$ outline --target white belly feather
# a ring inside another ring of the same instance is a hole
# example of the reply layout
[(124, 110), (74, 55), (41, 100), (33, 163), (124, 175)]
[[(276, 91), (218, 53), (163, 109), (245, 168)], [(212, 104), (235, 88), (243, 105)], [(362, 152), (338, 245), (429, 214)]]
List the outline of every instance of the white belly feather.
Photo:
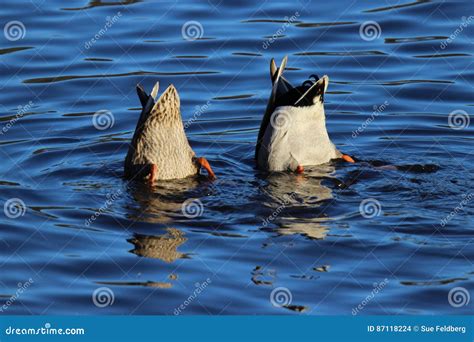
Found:
[(316, 104), (312, 106), (301, 107), (285, 106), (276, 108), (272, 116), (271, 122), (268, 126), (265, 132), (258, 159), (258, 165), (271, 171), (276, 171), (295, 170), (298, 165), (304, 166), (317, 165), (329, 162), (331, 159), (338, 158), (341, 154), (330, 140), (326, 129), (324, 109), (322, 105)]

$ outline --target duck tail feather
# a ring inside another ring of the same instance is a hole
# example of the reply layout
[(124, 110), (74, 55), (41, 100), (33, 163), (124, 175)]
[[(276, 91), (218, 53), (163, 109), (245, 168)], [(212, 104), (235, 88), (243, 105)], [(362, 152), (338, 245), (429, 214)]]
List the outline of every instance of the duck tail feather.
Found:
[(277, 70), (277, 67), (274, 58), (272, 58), (270, 62), (270, 77), (273, 85), (274, 82)]
[(272, 98), (274, 101), (277, 97), (281, 96), (286, 93), (291, 89), (293, 88), (286, 79), (282, 76), (284, 71), (285, 70), (288, 58), (289, 57), (285, 56), (282, 61), (279, 68), (276, 70), (275, 75), (273, 82), (272, 93)]
[(143, 108), (144, 107), (145, 107), (148, 101), (148, 99), (149, 97), (141, 84), (137, 84), (136, 88), (138, 97), (139, 97), (140, 102)]
[(277, 83), (280, 78), (282, 75), (286, 67), (287, 62), (288, 58), (289, 57), (285, 56), (282, 61), (279, 68), (276, 71), (275, 76), (274, 83)]
[(159, 89), (159, 82), (155, 82), (157, 83), (155, 84), (150, 95), (152, 96), (155, 101), (156, 101)]
[(294, 106), (300, 106), (311, 105), (315, 103), (319, 99), (322, 103), (324, 100), (324, 94), (328, 88), (329, 79), (327, 75), (325, 75), (316, 82), (306, 90), (304, 94), (295, 102)]

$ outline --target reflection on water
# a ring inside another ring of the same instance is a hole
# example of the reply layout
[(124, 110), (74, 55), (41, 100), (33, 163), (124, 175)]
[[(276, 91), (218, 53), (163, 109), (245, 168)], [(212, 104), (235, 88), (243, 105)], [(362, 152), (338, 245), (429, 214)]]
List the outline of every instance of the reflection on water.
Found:
[(150, 187), (146, 184), (135, 182), (130, 183), (128, 189), (130, 194), (134, 200), (134, 204), (130, 206), (128, 216), (132, 221), (144, 221), (152, 223), (165, 223), (172, 222), (172, 217), (181, 217), (183, 207), (182, 203), (189, 197), (193, 190), (198, 186), (199, 182), (197, 178), (191, 177), (181, 180), (175, 180)]
[[(333, 192), (331, 188), (325, 185), (335, 175), (335, 167), (332, 165), (325, 165), (317, 167), (308, 168), (303, 175), (283, 174), (275, 174), (267, 179), (268, 183), (264, 188), (265, 194), (271, 198), (267, 203), (272, 203), (273, 213), (264, 222), (265, 227), (270, 222), (277, 227), (276, 232), (283, 235), (299, 234), (312, 239), (324, 239), (328, 233), (329, 227), (323, 223), (328, 219), (324, 215), (324, 206), (330, 204), (333, 197)], [(307, 208), (311, 208), (312, 215), (308, 215)]]
[(296, 220), (292, 218), (283, 218), (282, 220), (283, 222), (278, 230), (279, 233), (285, 235), (296, 234), (300, 234), (309, 238), (318, 240), (326, 237), (329, 230), (328, 226), (321, 224), (317, 222), (310, 222), (313, 220), (309, 220), (306, 222), (291, 222)]
[[(185, 302), (189, 303), (180, 314), (350, 314), (372, 291), (375, 283), (388, 280), (380, 292), (359, 314), (469, 314), (470, 305), (454, 308), (448, 302), (448, 292), (455, 286), (473, 292), (472, 203), (474, 184), (472, 94), (474, 74), (471, 70), (473, 30), (461, 25), (471, 10), (470, 2), (401, 1), (377, 2), (347, 1), (308, 3), (274, 1), (257, 4), (246, 0), (214, 2), (91, 1), (87, 0), (30, 2), (2, 1), (4, 23), (22, 21), (26, 34), (13, 41), (2, 35), (0, 108), (1, 204), (17, 199), (0, 218), (0, 297), (13, 293), (31, 277), (35, 282), (7, 309), (10, 314), (172, 314)], [(360, 160), (357, 164), (335, 163), (307, 169), (303, 175), (284, 173), (265, 174), (255, 169), (253, 158), (256, 136), (270, 90), (269, 59), (281, 60), (286, 54), (291, 57), (285, 74), (291, 83), (314, 74), (330, 76), (325, 108), (329, 135), (340, 150)], [(186, 132), (195, 153), (208, 159), (219, 178), (214, 183), (200, 177), (155, 184), (127, 183), (123, 178), (123, 161), (140, 112), (135, 86), (138, 82), (148, 89), (158, 80), (163, 88), (172, 83), (179, 91)], [(115, 295), (114, 305), (98, 309), (90, 300), (97, 287), (108, 287)], [(272, 305), (272, 291), (281, 287), (291, 294), (291, 303)], [(105, 110), (111, 113), (108, 126), (96, 128), (92, 121)], [(362, 24), (376, 21), (374, 37), (363, 36)], [(183, 28), (187, 22), (196, 22), (196, 37), (185, 36)], [(186, 202), (193, 201), (195, 211), (185, 211)], [(363, 203), (371, 203), (373, 211), (366, 212)], [(103, 27), (115, 16), (113, 27)]]
[(134, 245), (134, 249), (131, 252), (139, 256), (159, 259), (169, 263), (176, 261), (177, 259), (185, 257), (185, 255), (177, 250), (179, 246), (180, 246), (188, 240), (184, 237), (184, 233), (177, 229), (171, 228), (167, 229), (167, 233), (160, 236), (148, 236), (136, 234), (133, 238), (127, 240)]
[(130, 5), (138, 2), (142, 0), (134, 0), (114, 1), (107, 1), (95, 0), (91, 0), (86, 6), (74, 8), (62, 8), (62, 10), (68, 10), (73, 11), (89, 9), (91, 8), (103, 6), (114, 6), (123, 5), (121, 6)]
[(168, 289), (172, 287), (172, 283), (166, 282), (157, 282), (147, 281), (145, 282), (97, 282), (97, 284), (103, 285), (124, 286), (137, 286), (150, 287), (155, 288)]
[[(296, 202), (306, 205), (312, 205), (319, 202), (332, 199), (333, 197), (332, 189), (325, 185), (324, 182), (329, 183), (331, 177), (334, 177), (335, 171), (335, 167), (331, 165), (324, 165), (319, 167), (307, 168), (303, 175), (298, 175), (283, 173), (272, 175), (267, 179), (268, 183), (264, 188), (266, 194), (276, 202), (281, 199), (286, 195), (291, 195), (293, 198), (293, 202)], [(296, 200), (300, 198), (299, 202)]]

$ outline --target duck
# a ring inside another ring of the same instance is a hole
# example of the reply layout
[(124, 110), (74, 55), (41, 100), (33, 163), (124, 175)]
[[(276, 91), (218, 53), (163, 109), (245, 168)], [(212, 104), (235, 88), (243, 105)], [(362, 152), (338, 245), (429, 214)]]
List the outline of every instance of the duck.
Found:
[(270, 97), (261, 123), (256, 143), (255, 158), (258, 169), (269, 171), (291, 171), (303, 174), (305, 166), (313, 166), (327, 163), (334, 159), (340, 159), (352, 163), (356, 162), (351, 156), (341, 153), (330, 139), (326, 127), (326, 120), (324, 106), (324, 98), (329, 82), (327, 74), (320, 78), (316, 75), (311, 75), (309, 80), (294, 88), (283, 75), (288, 59), (286, 55), (278, 68), (273, 58), (270, 62), (270, 75), (272, 86)]
[(151, 184), (160, 181), (185, 178), (199, 174), (202, 167), (206, 170), (209, 179), (214, 180), (216, 176), (206, 158), (196, 156), (190, 145), (185, 132), (180, 109), (180, 98), (177, 90), (172, 83), (166, 89), (158, 98), (159, 86), (157, 81), (149, 95), (139, 83), (136, 88), (142, 108), (124, 163), (124, 174), (127, 179), (137, 179), (146, 180)]

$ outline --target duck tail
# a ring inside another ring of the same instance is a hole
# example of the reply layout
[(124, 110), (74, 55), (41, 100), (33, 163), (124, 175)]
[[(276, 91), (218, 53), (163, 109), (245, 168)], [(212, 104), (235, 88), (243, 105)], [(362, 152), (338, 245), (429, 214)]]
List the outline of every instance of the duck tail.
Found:
[(159, 83), (157, 81), (150, 95), (148, 95), (141, 84), (137, 84), (136, 88), (138, 97), (142, 106), (142, 110), (139, 117), (136, 128), (135, 134), (139, 134), (142, 128), (144, 122), (148, 116), (151, 110), (155, 104), (155, 99), (157, 95), (159, 87)]
[(272, 58), (270, 62), (270, 77), (273, 85), (274, 81), (275, 75), (277, 71), (277, 67), (274, 58)]
[[(265, 113), (262, 119), (257, 139), (255, 154), (255, 160), (258, 160), (258, 156), (264, 134), (270, 122), (271, 116), (275, 107), (276, 98), (279, 96), (277, 94), (286, 93), (291, 86), (282, 76), (284, 70), (286, 66), (288, 57), (286, 55), (282, 61), (279, 68), (277, 68), (274, 58), (270, 61), (270, 71), (272, 83), (272, 89)], [(278, 82), (281, 80), (283, 82)]]
[(306, 106), (314, 104), (319, 100), (322, 104), (324, 101), (324, 95), (327, 89), (329, 81), (329, 76), (325, 75), (318, 80), (318, 81), (313, 83), (294, 104), (296, 106)]
[(159, 82), (156, 82), (156, 83), (153, 88), (150, 95), (148, 95), (141, 84), (137, 84), (136, 88), (138, 97), (142, 106), (144, 109), (147, 105), (150, 98), (151, 97), (155, 102), (157, 97), (159, 89)]
[(149, 97), (141, 84), (137, 84), (136, 88), (138, 97), (139, 97), (140, 102), (143, 108), (144, 107), (145, 107), (148, 101), (148, 97)]
[(279, 68), (276, 68), (276, 65), (274, 60), (273, 58), (270, 64), (270, 66), (271, 71), (274, 70), (274, 72), (272, 78), (272, 82), (275, 86), (276, 83), (277, 85), (280, 78), (281, 78), (284, 71), (285, 70), (288, 58), (289, 57), (285, 56), (282, 61)]

